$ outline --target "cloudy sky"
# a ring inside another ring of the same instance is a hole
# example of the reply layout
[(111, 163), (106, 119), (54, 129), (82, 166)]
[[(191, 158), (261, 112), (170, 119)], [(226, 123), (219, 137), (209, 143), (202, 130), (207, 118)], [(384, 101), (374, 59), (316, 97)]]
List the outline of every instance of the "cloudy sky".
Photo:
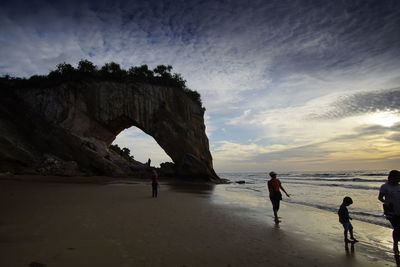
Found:
[[(189, 87), (201, 93), (206, 111), (205, 115), (207, 130), (216, 171), (314, 170), (385, 169), (400, 168), (400, 1), (394, 0), (359, 1), (249, 0), (97, 1), (14, 1), (1, 1), (0, 9), (0, 74), (29, 77), (34, 74), (45, 74), (61, 62), (75, 64), (82, 58), (88, 59), (98, 65), (113, 61), (124, 67), (147, 64), (151, 67), (161, 64), (169, 64), (186, 79)], [(149, 156), (154, 164), (170, 160), (153, 139), (133, 128), (121, 132), (116, 141), (120, 145), (130, 147), (136, 159), (145, 162)]]

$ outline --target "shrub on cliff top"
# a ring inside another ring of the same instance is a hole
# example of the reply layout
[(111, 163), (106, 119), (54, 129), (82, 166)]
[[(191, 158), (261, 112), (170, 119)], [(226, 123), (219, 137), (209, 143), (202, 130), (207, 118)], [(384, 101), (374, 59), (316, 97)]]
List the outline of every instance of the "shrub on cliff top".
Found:
[(112, 143), (109, 148), (114, 151), (121, 156), (127, 160), (132, 162), (133, 160), (134, 162), (134, 156), (132, 155), (130, 155), (130, 149), (125, 147), (121, 149), (118, 145), (118, 144), (113, 145)]
[(85, 59), (78, 62), (78, 68), (75, 68), (70, 64), (64, 62), (57, 65), (55, 70), (50, 71), (48, 75), (33, 75), (28, 79), (14, 78), (7, 75), (0, 78), (0, 83), (1, 87), (8, 87), (12, 82), (17, 83), (18, 87), (23, 87), (27, 88), (34, 87), (51, 87), (66, 82), (91, 81), (96, 80), (122, 82), (140, 82), (173, 87), (184, 92), (187, 96), (201, 105), (203, 104), (199, 93), (190, 89), (186, 85), (186, 80), (184, 80), (180, 74), (172, 73), (173, 66), (167, 65), (159, 65), (151, 71), (147, 65), (143, 65), (129, 68), (129, 70), (122, 69), (119, 64), (112, 62), (107, 63), (100, 68), (99, 68), (91, 62)]
[(87, 73), (92, 74), (96, 72), (97, 71), (97, 67), (91, 62), (87, 60), (81, 60), (78, 64), (78, 66), (77, 71), (81, 73)]

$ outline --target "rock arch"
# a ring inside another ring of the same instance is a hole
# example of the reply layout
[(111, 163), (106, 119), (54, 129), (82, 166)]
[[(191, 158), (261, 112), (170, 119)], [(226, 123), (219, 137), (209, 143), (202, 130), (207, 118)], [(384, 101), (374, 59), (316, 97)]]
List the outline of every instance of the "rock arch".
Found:
[(150, 158), (150, 165), (157, 167), (162, 163), (168, 162), (172, 162), (172, 160), (159, 145), (154, 138), (140, 130), (139, 128), (133, 126), (124, 130), (118, 134), (112, 144), (113, 145), (118, 145), (121, 149), (125, 147), (129, 149), (131, 154), (134, 158), (136, 160), (142, 163), (147, 163)]
[[(190, 177), (200, 177), (216, 181), (220, 180), (213, 169), (212, 159), (206, 134), (203, 115), (205, 109), (198, 103), (192, 100), (183, 92), (174, 88), (137, 83), (95, 82), (88, 83), (65, 83), (56, 88), (34, 89), (19, 89), (14, 92), (23, 103), (43, 120), (62, 131), (57, 138), (65, 138), (69, 147), (65, 149), (70, 153), (82, 153), (72, 159), (85, 166), (93, 165), (97, 168), (119, 173), (123, 173), (127, 170), (107, 161), (108, 147), (122, 130), (134, 126), (153, 137), (160, 146), (175, 163), (178, 175)], [(88, 144), (89, 149), (83, 148), (85, 143)], [(67, 155), (60, 155), (65, 158), (72, 158)], [(80, 146), (75, 145), (78, 139)], [(59, 147), (57, 151), (64, 151)]]

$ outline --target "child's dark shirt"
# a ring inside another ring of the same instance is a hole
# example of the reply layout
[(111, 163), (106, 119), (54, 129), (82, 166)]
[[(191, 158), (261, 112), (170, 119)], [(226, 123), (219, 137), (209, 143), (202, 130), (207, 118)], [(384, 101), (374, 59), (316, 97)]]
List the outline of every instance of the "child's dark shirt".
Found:
[(339, 218), (339, 222), (343, 224), (344, 223), (346, 223), (350, 221), (350, 218), (349, 213), (347, 207), (343, 204), (342, 204), (339, 209), (338, 212)]

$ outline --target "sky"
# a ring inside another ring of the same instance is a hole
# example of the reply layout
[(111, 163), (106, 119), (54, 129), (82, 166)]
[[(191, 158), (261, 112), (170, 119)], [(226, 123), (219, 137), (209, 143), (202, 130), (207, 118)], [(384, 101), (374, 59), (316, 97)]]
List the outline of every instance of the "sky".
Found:
[[(0, 2), (0, 74), (24, 77), (47, 73), (59, 63), (66, 62), (75, 66), (80, 59), (87, 59), (99, 66), (112, 61), (125, 68), (146, 64), (153, 68), (160, 64), (172, 65), (174, 72), (181, 73), (186, 80), (188, 87), (200, 93), (206, 110), (205, 120), (215, 171), (220, 172), (274, 171), (394, 169), (400, 166), (400, 0), (378, 0), (315, 1), (297, 0), (236, 0), (110, 1), (16, 1)], [(171, 160), (151, 137), (135, 128), (130, 128), (120, 133), (115, 142), (130, 149), (137, 160), (144, 162), (150, 157), (154, 165)]]

